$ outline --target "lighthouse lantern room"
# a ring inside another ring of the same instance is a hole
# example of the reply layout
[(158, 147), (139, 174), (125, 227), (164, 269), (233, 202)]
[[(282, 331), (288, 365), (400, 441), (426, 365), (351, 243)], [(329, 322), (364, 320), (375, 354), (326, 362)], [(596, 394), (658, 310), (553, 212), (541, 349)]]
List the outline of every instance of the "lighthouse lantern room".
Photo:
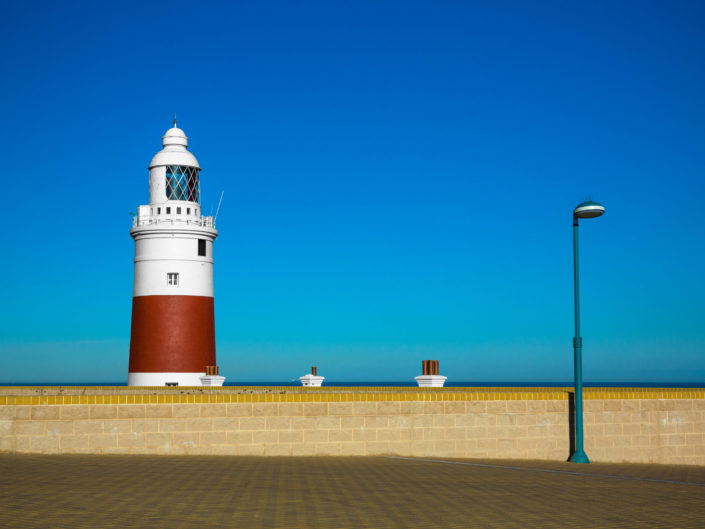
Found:
[(139, 206), (130, 233), (135, 241), (134, 284), (128, 382), (129, 386), (185, 386), (222, 385), (225, 377), (219, 376), (216, 364), (213, 286), (213, 243), (217, 236), (213, 217), (201, 215), (200, 186), (200, 167), (195, 156), (187, 150), (188, 141), (184, 131), (177, 127), (175, 123), (163, 136), (163, 149), (154, 156), (149, 166), (150, 204)]

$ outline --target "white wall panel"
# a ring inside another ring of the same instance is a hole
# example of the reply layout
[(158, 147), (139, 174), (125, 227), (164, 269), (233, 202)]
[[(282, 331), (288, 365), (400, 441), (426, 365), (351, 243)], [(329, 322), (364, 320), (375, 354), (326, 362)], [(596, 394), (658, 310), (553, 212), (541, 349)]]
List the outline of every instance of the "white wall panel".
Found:
[(166, 201), (166, 166), (159, 166), (157, 167), (153, 167), (150, 171), (149, 179), (150, 189), (150, 205), (159, 204)]
[[(135, 272), (133, 296), (168, 295), (206, 296), (213, 297), (213, 267), (212, 263), (194, 260), (143, 260), (135, 262)], [(179, 273), (179, 282), (178, 286), (167, 285), (167, 273)]]
[[(205, 233), (201, 236), (164, 233), (158, 237), (141, 237), (135, 240), (135, 261), (155, 259), (174, 259), (195, 260), (213, 263), (213, 251), (212, 242), (210, 234)], [(206, 239), (206, 256), (198, 256), (198, 239)]]

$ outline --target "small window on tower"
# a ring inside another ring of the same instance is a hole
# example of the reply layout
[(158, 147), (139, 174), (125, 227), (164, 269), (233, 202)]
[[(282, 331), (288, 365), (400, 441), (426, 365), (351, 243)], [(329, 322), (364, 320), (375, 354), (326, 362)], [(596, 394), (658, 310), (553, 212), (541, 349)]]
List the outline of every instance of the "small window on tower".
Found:
[(179, 274), (177, 273), (167, 273), (167, 282), (168, 286), (178, 286), (179, 284)]
[(166, 207), (166, 214), (170, 214), (171, 213), (171, 209), (170, 207)]
[(187, 215), (190, 215), (191, 213), (191, 209), (189, 208), (187, 208)]
[(176, 213), (180, 215), (181, 213), (181, 207), (177, 207), (176, 209)]
[(158, 215), (161, 214), (161, 209), (159, 206), (157, 209), (157, 213)]
[(154, 212), (153, 208), (150, 208), (150, 215), (153, 215), (154, 213)]
[(202, 239), (198, 239), (198, 256), (206, 256), (206, 240)]

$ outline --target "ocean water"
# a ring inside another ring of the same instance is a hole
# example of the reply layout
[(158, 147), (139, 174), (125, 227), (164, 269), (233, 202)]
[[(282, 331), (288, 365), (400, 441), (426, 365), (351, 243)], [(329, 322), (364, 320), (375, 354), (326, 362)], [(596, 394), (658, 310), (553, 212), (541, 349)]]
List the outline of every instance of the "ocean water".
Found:
[[(444, 387), (573, 387), (573, 381), (551, 382), (539, 381), (447, 381)], [(698, 382), (583, 382), (584, 387), (623, 387), (646, 388), (700, 388), (705, 387), (705, 380)], [(416, 381), (332, 381), (325, 380), (323, 386), (332, 387), (417, 387)], [(66, 387), (75, 386), (126, 386), (126, 381), (114, 382), (42, 382), (0, 382), (0, 386), (62, 386)], [(301, 387), (299, 380), (290, 380), (288, 381), (269, 381), (265, 382), (259, 381), (255, 382), (249, 381), (227, 381), (224, 385), (228, 387), (247, 386), (281, 386)]]

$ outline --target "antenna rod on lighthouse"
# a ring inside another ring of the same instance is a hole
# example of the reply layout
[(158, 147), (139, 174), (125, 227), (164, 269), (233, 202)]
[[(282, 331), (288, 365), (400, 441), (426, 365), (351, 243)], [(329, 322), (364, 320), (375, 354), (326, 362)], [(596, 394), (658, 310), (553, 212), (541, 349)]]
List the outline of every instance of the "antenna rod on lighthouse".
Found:
[(223, 190), (220, 197), (218, 206), (216, 212), (213, 222), (215, 223), (217, 219), (218, 213), (221, 205), (224, 192), (224, 190)]

